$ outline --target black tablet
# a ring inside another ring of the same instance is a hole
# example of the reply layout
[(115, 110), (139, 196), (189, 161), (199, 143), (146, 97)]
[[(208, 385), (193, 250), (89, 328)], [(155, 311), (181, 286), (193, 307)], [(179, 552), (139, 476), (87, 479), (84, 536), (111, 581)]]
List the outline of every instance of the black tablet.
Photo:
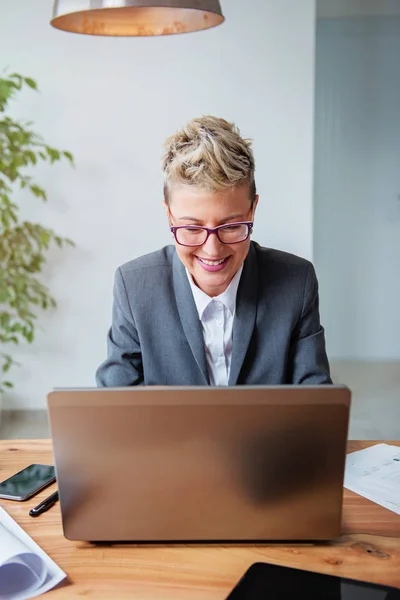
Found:
[[(246, 572), (225, 600), (296, 600), (297, 598), (307, 600), (400, 600), (400, 589), (349, 579), (286, 567), (259, 562), (253, 564)], [(365, 568), (367, 574), (368, 570), (367, 564)], [(399, 573), (399, 586), (400, 584), (400, 571)]]

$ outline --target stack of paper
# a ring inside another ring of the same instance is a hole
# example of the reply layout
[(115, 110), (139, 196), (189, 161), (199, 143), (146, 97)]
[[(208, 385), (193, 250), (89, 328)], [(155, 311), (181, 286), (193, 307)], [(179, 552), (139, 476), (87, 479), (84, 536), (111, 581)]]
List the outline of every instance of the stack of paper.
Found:
[(395, 446), (383, 443), (380, 443), (359, 451), (349, 454), (346, 459), (344, 487), (388, 509), (400, 514), (400, 447)]
[(26, 600), (37, 596), (49, 590), (62, 581), (67, 576), (12, 518), (0, 506), (0, 600)]

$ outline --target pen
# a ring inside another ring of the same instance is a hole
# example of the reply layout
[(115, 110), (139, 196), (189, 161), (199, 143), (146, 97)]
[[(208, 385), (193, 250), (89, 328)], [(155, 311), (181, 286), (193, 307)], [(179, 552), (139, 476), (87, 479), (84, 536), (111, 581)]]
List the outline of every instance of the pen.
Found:
[(58, 501), (59, 497), (58, 491), (55, 492), (29, 511), (29, 515), (33, 517), (35, 517), (43, 513), (53, 506), (57, 501)]

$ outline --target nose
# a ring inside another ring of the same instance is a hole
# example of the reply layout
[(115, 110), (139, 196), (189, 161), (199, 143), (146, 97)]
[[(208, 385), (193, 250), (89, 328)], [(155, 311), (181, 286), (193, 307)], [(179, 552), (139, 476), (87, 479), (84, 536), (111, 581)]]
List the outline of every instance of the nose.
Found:
[(219, 239), (216, 233), (211, 233), (206, 241), (202, 247), (202, 251), (207, 255), (211, 257), (217, 257), (221, 255), (221, 251), (224, 245)]

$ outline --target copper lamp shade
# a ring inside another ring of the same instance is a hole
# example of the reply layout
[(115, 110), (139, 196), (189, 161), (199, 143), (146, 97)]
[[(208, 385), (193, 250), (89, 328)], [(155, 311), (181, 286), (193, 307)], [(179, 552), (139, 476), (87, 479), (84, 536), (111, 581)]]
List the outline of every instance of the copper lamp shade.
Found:
[(219, 0), (55, 0), (51, 25), (64, 31), (84, 34), (104, 36), (156, 36), (190, 32), (207, 29), (220, 24), (224, 21)]

